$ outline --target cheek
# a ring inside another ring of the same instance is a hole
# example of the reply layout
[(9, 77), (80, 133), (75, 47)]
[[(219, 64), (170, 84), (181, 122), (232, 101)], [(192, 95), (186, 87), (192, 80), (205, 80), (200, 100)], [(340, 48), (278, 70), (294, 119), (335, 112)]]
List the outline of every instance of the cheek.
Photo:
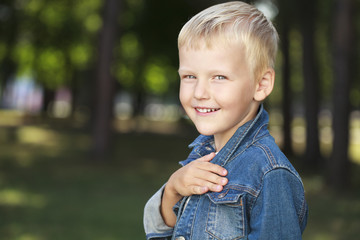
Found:
[(182, 84), (180, 84), (179, 97), (180, 101), (183, 106), (184, 107), (186, 106), (184, 106), (189, 100), (189, 89), (185, 89), (187, 88)]
[(222, 102), (228, 105), (232, 106), (242, 104), (248, 104), (253, 100), (254, 90), (251, 86), (233, 86), (224, 90), (218, 90), (217, 92), (218, 96), (222, 99)]

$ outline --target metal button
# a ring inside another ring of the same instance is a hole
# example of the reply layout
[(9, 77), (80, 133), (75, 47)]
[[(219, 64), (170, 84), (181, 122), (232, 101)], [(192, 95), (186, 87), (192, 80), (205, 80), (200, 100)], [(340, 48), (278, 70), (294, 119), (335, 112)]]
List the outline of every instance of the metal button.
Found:
[(175, 239), (177, 240), (186, 240), (185, 237), (181, 236), (180, 236)]
[(212, 148), (208, 146), (204, 148), (207, 150), (210, 151), (212, 150)]
[(222, 198), (226, 196), (226, 193), (222, 193), (218, 195), (218, 198)]
[(219, 194), (219, 195), (216, 197), (220, 199), (225, 197), (229, 191), (229, 189), (226, 189), (226, 190)]

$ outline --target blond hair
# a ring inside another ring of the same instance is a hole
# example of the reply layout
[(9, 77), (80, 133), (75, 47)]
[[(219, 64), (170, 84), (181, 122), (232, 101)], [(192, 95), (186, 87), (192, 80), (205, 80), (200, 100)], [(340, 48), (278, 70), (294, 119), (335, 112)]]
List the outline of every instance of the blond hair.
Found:
[(187, 47), (196, 49), (200, 47), (202, 43), (206, 43), (206, 47), (210, 48), (218, 42), (227, 44), (234, 43), (242, 44), (244, 48), (246, 57), (251, 71), (253, 72), (255, 79), (259, 78), (263, 71), (270, 67), (274, 68), (278, 45), (278, 34), (272, 23), (265, 17), (263, 13), (253, 6), (239, 1), (233, 1), (212, 6), (202, 11), (193, 17), (184, 25), (179, 34), (178, 39), (178, 48)]

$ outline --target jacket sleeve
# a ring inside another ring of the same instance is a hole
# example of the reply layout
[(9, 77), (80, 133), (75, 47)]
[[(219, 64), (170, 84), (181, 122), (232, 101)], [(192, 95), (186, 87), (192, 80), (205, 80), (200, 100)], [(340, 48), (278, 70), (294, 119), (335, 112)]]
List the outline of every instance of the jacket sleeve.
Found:
[(156, 240), (154, 239), (161, 240), (170, 240), (173, 232), (173, 228), (170, 227), (165, 224), (161, 215), (160, 210), (162, 196), (165, 185), (161, 187), (161, 189), (156, 192), (148, 201), (145, 206), (144, 211), (144, 227), (146, 235), (146, 239), (151, 240)]
[(308, 212), (308, 208), (305, 199), (303, 186), (300, 179), (287, 169), (277, 169), (269, 172), (263, 177), (263, 186), (250, 214), (250, 227), (249, 240), (255, 239), (260, 240), (271, 239), (294, 240), (298, 240), (302, 239), (302, 232), (304, 231), (306, 224)]

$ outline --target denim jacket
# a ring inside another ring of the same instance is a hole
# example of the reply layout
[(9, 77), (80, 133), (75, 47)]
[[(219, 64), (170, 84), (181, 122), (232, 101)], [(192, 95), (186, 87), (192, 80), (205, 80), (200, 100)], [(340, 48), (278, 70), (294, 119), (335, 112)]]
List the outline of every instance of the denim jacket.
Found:
[[(213, 158), (212, 162), (226, 168), (228, 172), (228, 183), (221, 192), (209, 192), (203, 195), (194, 195), (182, 198), (173, 208), (177, 216), (177, 221), (174, 228), (167, 227), (161, 218), (160, 207), (163, 187), (149, 200), (145, 207), (144, 216), (144, 226), (147, 239), (162, 239), (199, 240), (214, 239), (223, 240), (244, 239), (295, 240), (300, 239), (307, 223), (308, 209), (304, 194), (304, 189), (300, 176), (278, 147), (267, 129), (268, 121), (268, 114), (261, 106), (256, 118), (240, 127), (217, 155)], [(193, 148), (188, 158), (180, 163), (184, 165), (214, 151), (213, 145), (214, 141), (213, 136), (201, 135), (189, 146)]]

